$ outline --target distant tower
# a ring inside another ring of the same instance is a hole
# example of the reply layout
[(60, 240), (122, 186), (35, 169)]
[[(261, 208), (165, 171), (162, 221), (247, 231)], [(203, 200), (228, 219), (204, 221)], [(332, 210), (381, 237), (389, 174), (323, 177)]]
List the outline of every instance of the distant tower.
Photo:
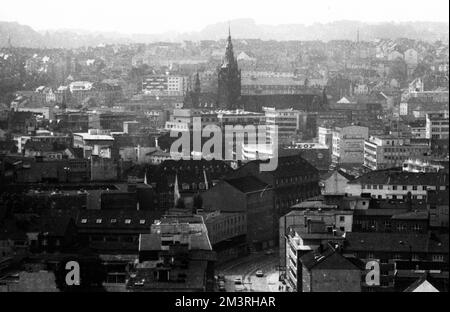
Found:
[(199, 73), (197, 72), (195, 77), (194, 90), (195, 93), (200, 94), (201, 92), (201, 87), (200, 82)]
[(186, 94), (183, 102), (184, 106), (182, 107), (187, 108), (199, 108), (200, 106), (200, 100), (201, 88), (200, 84), (199, 73), (197, 72), (195, 76), (195, 80), (191, 91), (191, 87), (187, 86)]
[(12, 45), (11, 39), (11, 35), (8, 35), (8, 46), (7, 44), (8, 48), (12, 49), (10, 48), (14, 47)]
[(198, 71), (195, 76), (195, 80), (193, 90), (191, 93), (191, 99), (193, 107), (198, 108), (200, 105), (200, 98), (201, 90), (199, 74)]
[(218, 104), (219, 108), (233, 110), (239, 108), (239, 103), (241, 92), (241, 72), (238, 67), (238, 62), (234, 55), (232, 42), (231, 37), (230, 28), (226, 47), (225, 56), (222, 63), (218, 69)]
[(357, 51), (358, 55), (357, 56), (359, 60), (361, 58), (361, 54), (360, 39), (360, 31), (358, 27), (357, 32), (357, 36), (356, 40), (358, 41), (356, 41), (357, 47)]

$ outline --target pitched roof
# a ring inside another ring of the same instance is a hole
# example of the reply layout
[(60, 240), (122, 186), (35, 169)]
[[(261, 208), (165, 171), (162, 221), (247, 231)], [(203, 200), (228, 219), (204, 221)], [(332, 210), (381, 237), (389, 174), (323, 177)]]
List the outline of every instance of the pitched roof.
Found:
[(448, 185), (449, 181), (449, 175), (445, 173), (416, 173), (400, 171), (386, 170), (378, 170), (376, 171), (369, 172), (349, 182), (349, 184), (369, 184), (392, 185)]
[(256, 177), (254, 176), (247, 176), (238, 178), (231, 179), (227, 179), (224, 181), (240, 191), (244, 193), (248, 193), (252, 192), (261, 191), (270, 187), (268, 184), (262, 181)]
[(410, 211), (412, 212), (408, 212), (397, 214), (392, 216), (392, 219), (397, 220), (428, 220), (429, 216), (427, 211)]
[(301, 263), (309, 270), (313, 269), (344, 270), (360, 270), (357, 266), (338, 253), (332, 248), (328, 246), (321, 252), (317, 250), (312, 251), (304, 255), (300, 259)]
[(421, 277), (412, 284), (407, 288), (403, 291), (406, 292), (439, 292), (439, 290), (434, 287), (429, 281), (427, 281), (425, 277)]
[(350, 232), (346, 234), (346, 239), (345, 250), (352, 251), (373, 251), (398, 252), (410, 252), (410, 247), (413, 252), (425, 252), (448, 253), (449, 247), (448, 235), (434, 235), (424, 234), (402, 233), (364, 233)]

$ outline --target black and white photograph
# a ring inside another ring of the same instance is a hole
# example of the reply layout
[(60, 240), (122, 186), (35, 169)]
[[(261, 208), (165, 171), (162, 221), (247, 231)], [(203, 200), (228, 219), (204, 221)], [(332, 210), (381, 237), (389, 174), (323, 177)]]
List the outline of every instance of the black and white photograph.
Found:
[(276, 0), (127, 0), (16, 0), (0, 2), (0, 294), (3, 299), (16, 293), (113, 293), (124, 301), (132, 293), (144, 293), (174, 311), (229, 309), (288, 311), (284, 300), (301, 300), (311, 293), (358, 293), (449, 292), (449, 0)]

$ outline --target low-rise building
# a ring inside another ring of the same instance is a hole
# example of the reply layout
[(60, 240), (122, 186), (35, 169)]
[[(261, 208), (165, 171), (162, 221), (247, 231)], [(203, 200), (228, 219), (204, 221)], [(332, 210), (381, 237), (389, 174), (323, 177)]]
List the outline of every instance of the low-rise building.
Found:
[(95, 146), (106, 147), (112, 147), (113, 143), (114, 143), (114, 139), (107, 130), (89, 129), (88, 133), (73, 133), (73, 146), (76, 148), (82, 148), (83, 152), (84, 158), (89, 158), (92, 154)]
[(449, 165), (449, 159), (443, 159), (441, 160), (437, 159), (433, 159), (430, 157), (418, 157), (416, 158), (409, 158), (403, 162), (403, 166), (402, 167), (403, 171), (410, 172), (414, 172), (418, 173), (420, 172), (424, 173), (427, 172), (431, 172), (448, 171)]
[(427, 140), (418, 142), (413, 139), (407, 138), (401, 138), (391, 135), (387, 135), (383, 136), (372, 136), (365, 140), (364, 147), (364, 166), (372, 170), (378, 170), (402, 166), (405, 160), (411, 157), (422, 157), (428, 155), (430, 152), (430, 145)]
[(219, 182), (212, 188), (202, 193), (203, 203), (205, 210), (211, 209), (223, 211), (245, 213), (247, 222), (246, 226), (247, 236), (247, 243), (251, 248), (262, 249), (275, 245), (275, 241), (277, 237), (277, 232), (276, 221), (278, 217), (274, 211), (273, 202), (273, 187), (254, 176), (247, 176), (229, 179), (225, 179)]
[(343, 255), (349, 258), (353, 257), (356, 259), (361, 260), (364, 264), (370, 261), (378, 261), (380, 268), (380, 284), (368, 285), (364, 282), (366, 277), (363, 275), (363, 287), (365, 290), (380, 291), (392, 291), (396, 289), (401, 274), (407, 271), (410, 273), (426, 270), (448, 274), (449, 245), (448, 234), (424, 233), (386, 233), (372, 232), (370, 233), (352, 232), (346, 234), (345, 242), (343, 246)]
[(449, 138), (449, 115), (448, 110), (447, 112), (437, 113), (431, 113), (426, 115), (426, 137), (429, 139), (440, 139)]
[(369, 138), (368, 132), (368, 128), (360, 126), (347, 126), (345, 127), (336, 127), (333, 132), (332, 154), (334, 162), (340, 164), (355, 164), (362, 165), (364, 162), (364, 144), (365, 140)]
[(449, 175), (445, 173), (416, 173), (392, 170), (377, 170), (365, 174), (349, 182), (347, 186), (347, 193), (354, 196), (359, 196), (364, 193), (374, 198), (383, 199), (400, 199), (407, 200), (410, 194), (412, 200), (426, 200), (428, 190), (448, 190), (449, 184)]
[(321, 185), (321, 193), (325, 195), (330, 194), (335, 194), (333, 195), (341, 194), (345, 194), (348, 182), (354, 179), (355, 177), (348, 173), (340, 169), (329, 171), (329, 172), (321, 176), (320, 187)]
[(298, 274), (302, 277), (297, 279), (298, 283), (301, 279), (301, 284), (298, 284), (297, 290), (304, 292), (361, 292), (361, 268), (354, 264), (339, 253), (334, 247), (327, 244), (325, 247), (321, 245), (319, 248), (304, 255), (299, 260), (301, 267), (301, 276), (299, 271)]
[(212, 291), (214, 286), (214, 264), (216, 257), (208, 237), (208, 232), (201, 216), (167, 216), (151, 225), (149, 233), (139, 235), (139, 260), (130, 271), (129, 278), (127, 284), (127, 289), (133, 291), (192, 291), (196, 292), (207, 291)]

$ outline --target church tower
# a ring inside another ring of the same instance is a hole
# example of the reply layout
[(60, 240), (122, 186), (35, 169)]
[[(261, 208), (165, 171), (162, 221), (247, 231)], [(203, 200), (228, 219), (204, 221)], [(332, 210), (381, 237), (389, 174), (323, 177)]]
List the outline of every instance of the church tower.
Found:
[(231, 38), (230, 29), (226, 47), (225, 56), (221, 64), (218, 69), (218, 108), (223, 109), (234, 110), (239, 108), (239, 103), (241, 92), (241, 71), (239, 70), (237, 60), (234, 55), (233, 47)]

